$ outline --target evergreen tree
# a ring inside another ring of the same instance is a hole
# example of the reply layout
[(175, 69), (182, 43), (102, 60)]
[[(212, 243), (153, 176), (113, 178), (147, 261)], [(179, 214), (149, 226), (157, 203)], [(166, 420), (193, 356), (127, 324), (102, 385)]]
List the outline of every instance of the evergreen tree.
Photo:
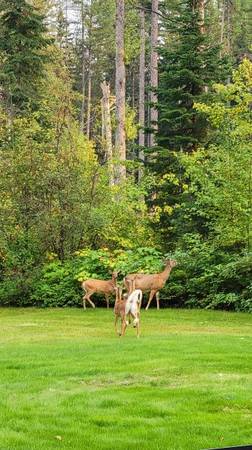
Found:
[(219, 57), (219, 47), (212, 43), (207, 33), (202, 33), (199, 24), (199, 17), (197, 9), (193, 9), (192, 0), (186, 0), (180, 7), (176, 23), (172, 21), (167, 23), (167, 31), (176, 38), (173, 45), (166, 45), (160, 48), (160, 86), (158, 90), (159, 108), (159, 131), (157, 135), (157, 141), (160, 146), (171, 149), (187, 151), (193, 150), (197, 145), (203, 141), (206, 135), (206, 124), (200, 115), (195, 112), (193, 105), (199, 98), (206, 97), (206, 93), (213, 82), (219, 81), (225, 77), (224, 60)]
[[(155, 195), (152, 204), (153, 209), (156, 213), (158, 226), (167, 236), (167, 229), (170, 237), (177, 238), (178, 229), (174, 230), (173, 223), (175, 219), (177, 229), (179, 225), (178, 215), (183, 197), (182, 193), (185, 182), (183, 175), (183, 170), (179, 161), (179, 153), (184, 152), (191, 152), (208, 139), (208, 133), (207, 124), (203, 116), (193, 108), (194, 103), (202, 100), (207, 101), (211, 98), (211, 86), (213, 82), (227, 78), (226, 61), (220, 58), (220, 48), (211, 39), (206, 31), (206, 23), (203, 29), (198, 10), (195, 6), (195, 0), (184, 0), (181, 4), (172, 18), (166, 20), (165, 26), (168, 33), (168, 43), (159, 48), (160, 58), (160, 68), (158, 95), (158, 131), (156, 135), (157, 146), (150, 153), (149, 163), (151, 169), (158, 175), (159, 192)], [(182, 223), (183, 231), (186, 223)]]
[(38, 94), (38, 81), (44, 76), (44, 64), (47, 59), (45, 50), (50, 41), (45, 35), (46, 31), (46, 27), (44, 23), (44, 17), (29, 3), (25, 0), (17, 0), (14, 2), (10, 0), (2, 0), (0, 6), (0, 42), (1, 62), (0, 79), (2, 86), (3, 94), (9, 109), (16, 107), (19, 111), (24, 109), (29, 105), (34, 108)]

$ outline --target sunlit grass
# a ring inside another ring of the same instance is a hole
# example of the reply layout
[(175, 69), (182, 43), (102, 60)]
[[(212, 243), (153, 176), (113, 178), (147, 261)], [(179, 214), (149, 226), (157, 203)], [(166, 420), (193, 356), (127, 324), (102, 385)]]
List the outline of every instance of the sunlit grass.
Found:
[(142, 313), (142, 337), (137, 341), (133, 328), (128, 329), (125, 338), (119, 339), (114, 334), (112, 310), (51, 309), (1, 309), (0, 314), (0, 356), (1, 360), (0, 383), (0, 450), (113, 449), (161, 449), (185, 449), (192, 450), (252, 443), (252, 315), (219, 312), (175, 310), (152, 310)]

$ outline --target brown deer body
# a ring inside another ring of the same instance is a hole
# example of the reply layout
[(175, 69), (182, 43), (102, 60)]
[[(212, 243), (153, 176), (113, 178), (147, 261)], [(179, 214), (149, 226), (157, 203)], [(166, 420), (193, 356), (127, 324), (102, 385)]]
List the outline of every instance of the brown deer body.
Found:
[(168, 278), (173, 267), (177, 266), (177, 262), (174, 260), (168, 259), (170, 260), (165, 261), (165, 268), (162, 272), (154, 274), (144, 274), (140, 273), (132, 274), (127, 275), (124, 279), (124, 283), (126, 288), (128, 292), (132, 292), (133, 289), (140, 289), (144, 292), (150, 291), (149, 299), (146, 307), (146, 311), (148, 309), (153, 298), (156, 294), (157, 308), (159, 310), (159, 290), (163, 288)]
[(109, 308), (109, 296), (114, 295), (115, 292), (116, 282), (118, 274), (117, 272), (113, 272), (111, 280), (107, 280), (89, 279), (85, 281), (82, 282), (82, 289), (83, 289), (85, 293), (83, 297), (83, 308), (86, 309), (86, 300), (90, 303), (93, 308), (95, 308), (95, 306), (91, 299), (91, 296), (95, 293), (101, 293), (105, 295), (106, 300), (107, 304), (107, 308)]
[[(116, 297), (114, 309), (115, 319), (115, 330), (117, 335), (122, 336), (124, 333), (127, 325), (126, 318), (126, 310), (125, 312), (127, 296), (123, 296), (123, 299), (122, 296), (122, 288), (117, 286), (115, 289), (116, 293)], [(121, 330), (122, 331), (118, 332), (117, 325), (118, 319), (121, 319)]]

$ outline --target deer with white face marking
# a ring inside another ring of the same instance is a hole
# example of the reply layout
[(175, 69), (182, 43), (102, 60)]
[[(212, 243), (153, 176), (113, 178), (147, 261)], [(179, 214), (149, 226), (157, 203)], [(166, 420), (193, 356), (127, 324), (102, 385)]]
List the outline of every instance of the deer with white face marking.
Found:
[(95, 293), (100, 293), (105, 295), (107, 306), (108, 309), (109, 307), (109, 297), (115, 293), (115, 289), (117, 280), (118, 272), (113, 272), (112, 274), (112, 278), (111, 280), (107, 280), (89, 279), (82, 282), (82, 289), (83, 289), (85, 293), (83, 297), (83, 308), (86, 309), (86, 300), (90, 303), (93, 308), (95, 308), (95, 306), (91, 299), (91, 296)]
[(173, 267), (177, 266), (177, 261), (170, 259), (165, 261), (165, 267), (163, 271), (159, 273), (153, 274), (145, 274), (141, 273), (131, 274), (127, 275), (124, 279), (124, 284), (126, 288), (129, 293), (134, 289), (140, 289), (144, 292), (150, 291), (149, 299), (146, 307), (146, 311), (148, 309), (153, 298), (156, 294), (157, 308), (159, 310), (159, 290), (163, 288), (168, 278)]

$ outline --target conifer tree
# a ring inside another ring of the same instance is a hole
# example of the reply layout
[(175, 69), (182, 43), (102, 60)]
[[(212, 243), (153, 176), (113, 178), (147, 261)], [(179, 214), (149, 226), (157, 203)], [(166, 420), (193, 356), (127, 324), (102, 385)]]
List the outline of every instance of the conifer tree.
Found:
[(176, 37), (174, 44), (167, 45), (160, 48), (160, 86), (158, 90), (159, 108), (159, 131), (157, 137), (158, 143), (163, 147), (171, 149), (189, 151), (203, 141), (206, 135), (206, 125), (199, 114), (195, 112), (193, 105), (199, 98), (206, 97), (212, 83), (225, 78), (224, 60), (219, 58), (219, 46), (212, 43), (207, 33), (202, 33), (198, 10), (193, 8), (193, 0), (187, 0), (180, 5), (180, 9), (176, 18), (176, 23), (172, 21), (167, 23), (168, 32)]
[(160, 56), (158, 98), (158, 131), (156, 137), (157, 147), (149, 152), (150, 156), (149, 161), (151, 169), (156, 173), (160, 182), (159, 193), (155, 194), (152, 206), (159, 216), (158, 227), (166, 232), (176, 233), (172, 223), (175, 217), (177, 228), (179, 223), (178, 214), (183, 197), (182, 186), (185, 182), (182, 169), (178, 155), (182, 152), (191, 152), (206, 141), (208, 137), (207, 124), (203, 116), (194, 109), (194, 103), (203, 100), (207, 102), (211, 97), (211, 85), (215, 82), (225, 79), (227, 75), (227, 68), (226, 61), (220, 58), (220, 47), (212, 42), (207, 32), (207, 24), (203, 24), (195, 0), (184, 0), (172, 18), (166, 20), (166, 27), (169, 41), (159, 49)]
[(0, 48), (2, 63), (1, 62), (0, 80), (3, 87), (3, 94), (9, 109), (15, 107), (19, 111), (24, 109), (29, 105), (34, 108), (38, 94), (38, 81), (44, 76), (44, 64), (47, 58), (45, 50), (51, 40), (45, 36), (46, 28), (44, 22), (44, 18), (27, 0), (17, 0), (14, 2), (10, 0), (2, 0), (0, 10)]

